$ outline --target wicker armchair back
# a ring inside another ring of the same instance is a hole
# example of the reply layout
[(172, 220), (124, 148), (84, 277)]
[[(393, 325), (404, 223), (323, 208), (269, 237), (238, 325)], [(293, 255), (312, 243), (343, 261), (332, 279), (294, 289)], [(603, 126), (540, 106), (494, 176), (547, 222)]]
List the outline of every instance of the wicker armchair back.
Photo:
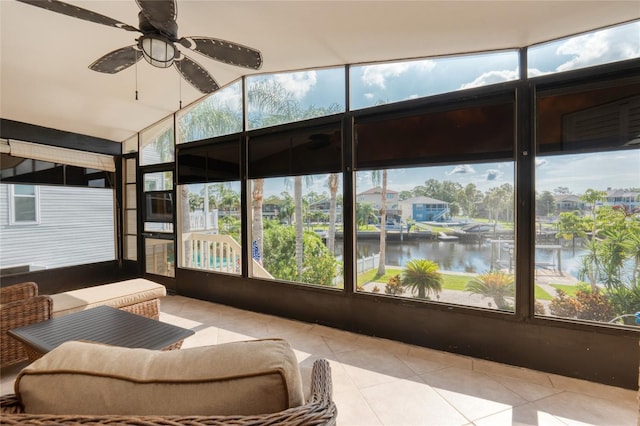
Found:
[(301, 425), (325, 425), (332, 426), (336, 424), (337, 410), (332, 398), (332, 384), (330, 367), (327, 360), (321, 359), (314, 362), (311, 379), (311, 394), (309, 400), (306, 404), (275, 413), (258, 415), (238, 416), (131, 416), (103, 415), (99, 416), (79, 415), (53, 415), (24, 413), (20, 400), (16, 395), (8, 395), (0, 397), (0, 424), (4, 425), (37, 424), (90, 424), (94, 425), (111, 424), (143, 425), (147, 426), (160, 425), (186, 425), (193, 426), (208, 425), (282, 425), (286, 426)]
[(38, 296), (38, 286), (32, 282), (27, 282), (0, 288), (0, 368), (27, 360), (27, 354), (22, 344), (7, 334), (8, 330), (38, 322), (45, 321), (52, 317), (53, 306), (52, 299), (47, 296)]

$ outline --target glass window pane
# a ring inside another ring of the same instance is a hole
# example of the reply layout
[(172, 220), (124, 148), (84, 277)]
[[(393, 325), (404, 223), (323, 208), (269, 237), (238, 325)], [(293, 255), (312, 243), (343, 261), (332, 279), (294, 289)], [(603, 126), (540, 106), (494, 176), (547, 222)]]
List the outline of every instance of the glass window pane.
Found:
[(130, 184), (126, 186), (126, 208), (131, 209), (135, 209), (136, 207), (136, 188), (135, 184)]
[(174, 136), (173, 115), (172, 115), (145, 130), (140, 133), (140, 166), (149, 165), (162, 163), (166, 163), (174, 161), (174, 153), (175, 149), (174, 142)]
[(514, 220), (514, 163), (510, 161), (414, 168), (362, 171), (356, 172), (356, 218), (357, 232), (356, 243), (357, 291), (384, 294), (397, 297), (421, 299), (510, 311), (514, 311), (515, 283)]
[(636, 144), (640, 141), (640, 78), (636, 77), (609, 82), (602, 82), (589, 90), (578, 89), (546, 94), (537, 98), (537, 152), (542, 153), (595, 151), (605, 149), (622, 148)]
[(33, 185), (14, 185), (14, 194), (16, 195), (20, 195), (35, 196), (35, 186)]
[[(13, 198), (17, 205), (16, 219), (29, 221), (25, 224), (18, 222), (11, 225), (8, 220), (0, 224), (0, 236), (1, 267), (9, 265), (30, 265), (30, 270), (55, 268), (114, 260), (116, 251), (114, 215), (114, 190), (102, 188), (53, 186), (38, 185), (33, 188), (38, 196), (20, 196)], [(0, 188), (0, 200), (4, 200), (5, 207), (9, 205), (8, 198), (11, 193), (10, 185), (1, 183)], [(34, 217), (34, 206), (37, 212)]]
[(14, 200), (14, 204), (15, 208), (14, 213), (14, 222), (35, 222), (37, 217), (36, 216), (36, 201), (34, 197), (16, 197)]
[(424, 164), (428, 162), (475, 161), (485, 158), (513, 158), (515, 127), (513, 93), (508, 93), (485, 105), (469, 107), (453, 107), (449, 110), (433, 112), (413, 113), (403, 117), (383, 119), (375, 117), (368, 119), (363, 117), (356, 122), (356, 163), (359, 168), (371, 168), (401, 162), (405, 164)]
[(133, 261), (137, 260), (137, 237), (134, 235), (129, 235), (125, 236), (125, 238), (126, 243), (125, 248), (125, 258), (128, 260), (133, 260)]
[(125, 232), (128, 234), (134, 234), (134, 236), (137, 232), (137, 219), (136, 210), (128, 210), (125, 212), (126, 216), (126, 220), (125, 224), (126, 224)]
[(640, 311), (640, 288), (637, 253), (640, 248), (640, 143), (640, 85), (619, 81), (594, 89), (538, 96), (538, 125), (537, 152), (555, 155), (538, 155), (536, 162), (536, 230), (535, 255), (536, 314), (550, 316), (623, 325), (635, 325), (635, 314)]
[(158, 239), (150, 238), (145, 238), (145, 272), (152, 274), (170, 277), (175, 277), (175, 265), (174, 244), (173, 240)]
[(129, 158), (125, 160), (126, 179), (126, 183), (135, 183), (136, 181), (136, 159), (134, 158)]
[(248, 129), (254, 129), (339, 113), (345, 111), (345, 73), (344, 68), (324, 69), (247, 77), (248, 121)]
[(339, 172), (342, 168), (342, 128), (340, 122), (330, 124), (309, 126), (300, 129), (262, 134), (249, 138), (248, 157), (249, 161), (248, 174), (250, 178), (293, 175), (300, 173)]
[(539, 45), (528, 48), (528, 76), (532, 77), (582, 68), (640, 57), (640, 22), (636, 22), (608, 28)]
[(326, 174), (252, 180), (252, 195), (251, 252), (250, 275), (258, 278), (343, 288), (342, 253), (342, 189), (341, 174)]
[(177, 143), (179, 144), (235, 133), (242, 131), (242, 82), (238, 81), (214, 93), (192, 106), (177, 112), (176, 121), (178, 126), (177, 133)]
[(169, 171), (159, 172), (148, 173), (144, 174), (143, 178), (144, 184), (144, 191), (152, 191), (169, 190), (173, 189), (173, 172)]
[(240, 197), (241, 189), (240, 181), (215, 183), (183, 185), (179, 187), (181, 221), (182, 219), (181, 238), (182, 243), (180, 263), (181, 267), (236, 274), (241, 274), (241, 260), (242, 254)]
[(358, 109), (449, 92), (519, 79), (519, 61), (517, 51), (505, 51), (507, 52), (488, 53), (447, 57), (356, 66), (350, 67), (350, 109)]

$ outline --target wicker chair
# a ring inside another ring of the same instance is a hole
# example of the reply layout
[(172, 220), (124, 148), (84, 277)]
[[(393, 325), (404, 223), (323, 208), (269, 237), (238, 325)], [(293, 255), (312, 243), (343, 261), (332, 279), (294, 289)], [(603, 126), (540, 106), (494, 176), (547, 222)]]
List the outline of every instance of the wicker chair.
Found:
[(311, 382), (311, 394), (309, 400), (306, 404), (279, 412), (270, 414), (241, 416), (134, 416), (102, 415), (98, 416), (82, 415), (61, 415), (31, 414), (25, 413), (19, 399), (16, 395), (8, 395), (0, 397), (0, 424), (6, 425), (27, 424), (33, 425), (52, 424), (90, 424), (94, 425), (111, 424), (140, 425), (187, 425), (192, 426), (209, 425), (283, 425), (287, 426), (298, 425), (336, 425), (337, 410), (332, 398), (332, 384), (330, 367), (328, 361), (321, 359), (315, 361), (312, 369)]
[(27, 354), (22, 344), (7, 334), (7, 330), (50, 319), (52, 315), (53, 304), (51, 298), (47, 296), (38, 296), (38, 286), (31, 281), (0, 288), (0, 368), (27, 360)]

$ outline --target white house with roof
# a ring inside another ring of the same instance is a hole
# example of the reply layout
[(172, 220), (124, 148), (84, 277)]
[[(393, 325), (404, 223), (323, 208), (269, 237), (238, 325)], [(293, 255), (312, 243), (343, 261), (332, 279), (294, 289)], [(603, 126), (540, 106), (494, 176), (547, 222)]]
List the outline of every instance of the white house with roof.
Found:
[(618, 205), (623, 205), (630, 209), (640, 207), (640, 192), (636, 191), (632, 191), (624, 189), (617, 189), (607, 188), (606, 193), (606, 200), (605, 204), (613, 206)]
[[(382, 189), (379, 185), (368, 190), (357, 194), (356, 203), (370, 203), (376, 210), (380, 210), (382, 205), (381, 201)], [(386, 195), (386, 201), (387, 217), (391, 218), (395, 216), (399, 217), (401, 213), (399, 203), (399, 192), (387, 188)]]

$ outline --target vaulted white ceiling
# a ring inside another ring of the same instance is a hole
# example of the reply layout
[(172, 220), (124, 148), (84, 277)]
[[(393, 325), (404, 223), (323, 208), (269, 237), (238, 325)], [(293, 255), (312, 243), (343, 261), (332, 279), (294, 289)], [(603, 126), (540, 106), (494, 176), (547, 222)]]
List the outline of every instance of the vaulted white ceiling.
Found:
[[(178, 36), (206, 36), (224, 39), (256, 48), (262, 52), (264, 63), (258, 73), (264, 73), (358, 63), (521, 47), (588, 30), (640, 18), (640, 1), (598, 1), (330, 1), (230, 1), (178, 0)], [(183, 81), (174, 69), (157, 69), (143, 61), (115, 75), (94, 72), (87, 66), (107, 52), (133, 44), (138, 34), (77, 19), (11, 0), (0, 0), (0, 117), (32, 124), (104, 138), (120, 142), (171, 113), (197, 100), (203, 95)], [(137, 27), (139, 9), (134, 0), (76, 0), (67, 2)], [(206, 68), (222, 86), (252, 72), (211, 60), (196, 53), (187, 53)]]

